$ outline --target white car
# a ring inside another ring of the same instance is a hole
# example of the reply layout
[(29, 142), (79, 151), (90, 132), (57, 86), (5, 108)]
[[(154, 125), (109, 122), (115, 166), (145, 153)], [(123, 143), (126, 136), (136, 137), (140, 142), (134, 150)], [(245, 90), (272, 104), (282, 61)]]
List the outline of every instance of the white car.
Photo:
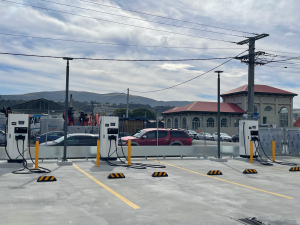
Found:
[(199, 140), (213, 140), (212, 136), (210, 135), (212, 134), (201, 132), (199, 134), (198, 132), (196, 139)]
[(198, 133), (192, 130), (185, 130), (187, 134), (188, 132), (189, 136), (193, 139), (196, 139), (197, 134)]
[[(227, 141), (231, 142), (232, 141), (232, 137), (225, 133), (220, 133), (220, 141)], [(212, 137), (214, 141), (218, 140), (218, 132), (215, 132), (212, 136)]]
[(5, 132), (1, 130), (0, 133), (0, 145), (4, 145), (6, 141), (6, 137), (4, 136), (6, 136)]

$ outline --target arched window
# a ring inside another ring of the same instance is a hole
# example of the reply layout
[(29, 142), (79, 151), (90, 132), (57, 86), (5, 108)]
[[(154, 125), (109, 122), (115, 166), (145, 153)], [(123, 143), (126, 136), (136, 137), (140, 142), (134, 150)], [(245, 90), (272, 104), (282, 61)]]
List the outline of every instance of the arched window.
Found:
[(239, 121), (242, 119), (236, 119), (234, 123), (234, 127), (239, 127)]
[(171, 121), (169, 117), (167, 120), (167, 128), (171, 128)]
[(264, 111), (267, 112), (272, 112), (273, 110), (274, 109), (270, 106), (266, 106), (268, 107), (265, 107)]
[(287, 108), (282, 108), (280, 111), (279, 115), (280, 125), (282, 127), (288, 127), (288, 112)]
[(221, 121), (221, 127), (228, 127), (227, 122), (228, 120), (225, 118), (224, 117)]
[(199, 128), (200, 126), (200, 121), (198, 117), (195, 117), (192, 121), (192, 129), (195, 130)]
[(214, 119), (212, 118), (208, 118), (207, 121), (207, 127), (214, 127)]
[(174, 127), (176, 129), (178, 129), (178, 120), (179, 119), (175, 118)]
[(182, 120), (182, 129), (186, 129), (187, 122), (185, 116)]

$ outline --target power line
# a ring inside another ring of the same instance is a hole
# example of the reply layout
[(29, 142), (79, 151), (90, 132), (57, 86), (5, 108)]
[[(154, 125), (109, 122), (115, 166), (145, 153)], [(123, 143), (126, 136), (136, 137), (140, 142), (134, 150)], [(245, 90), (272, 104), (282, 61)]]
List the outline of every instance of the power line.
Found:
[(269, 67), (279, 68), (292, 69), (300, 69), (300, 68), (292, 67), (285, 67), (275, 66), (263, 65)]
[(101, 102), (98, 103), (100, 103), (107, 102), (113, 99), (118, 97), (123, 94), (126, 94), (124, 93), (128, 90), (126, 88), (126, 90), (119, 94), (120, 95), (114, 96), (114, 97), (107, 100), (105, 100)]
[(106, 7), (115, 8), (121, 10), (128, 11), (141, 14), (153, 16), (162, 18), (176, 21), (188, 23), (204, 26), (215, 28), (226, 30), (233, 31), (237, 32), (250, 34), (254, 35), (258, 35), (255, 33), (253, 33), (242, 31), (231, 29), (219, 27), (210, 25), (204, 24), (188, 21), (176, 19), (168, 17), (157, 15), (152, 14), (143, 12), (137, 11), (126, 9), (121, 8), (119, 7), (111, 6), (103, 4), (90, 1), (84, 0), (80, 0), (78, 1), (87, 2), (92, 4), (101, 5)]
[(82, 17), (92, 19), (108, 22), (124, 25), (140, 28), (146, 29), (163, 32), (167, 33), (180, 35), (185, 36), (211, 40), (224, 42), (233, 43), (237, 43), (235, 42), (229, 41), (217, 39), (206, 37), (204, 37), (193, 35), (184, 34), (175, 32), (162, 30), (158, 29), (145, 27), (136, 25), (127, 24), (125, 23), (112, 21), (98, 18), (88, 16), (80, 15), (72, 13), (62, 11), (58, 10), (50, 9), (42, 7), (29, 5), (29, 4), (18, 3), (7, 0), (1, 0), (3, 1), (21, 5), (26, 6), (30, 6), (30, 7), (42, 9), (56, 12)]
[(195, 77), (178, 84), (172, 86), (166, 87), (168, 88), (156, 89), (158, 90), (144, 92), (136, 91), (131, 90), (131, 92), (142, 93), (150, 93), (162, 91), (170, 89), (181, 85), (187, 83), (200, 77), (208, 73), (225, 64), (229, 62), (237, 57), (247, 51), (246, 49), (245, 51), (241, 52), (241, 53), (234, 57), (232, 57), (228, 60), (221, 64), (203, 73)]
[(283, 53), (294, 54), (300, 55), (300, 53), (296, 53), (286, 52), (278, 51), (270, 50), (258, 49), (264, 51), (277, 52)]
[(75, 42), (91, 44), (108, 45), (124, 46), (133, 47), (157, 48), (162, 48), (187, 49), (245, 49), (243, 48), (206, 48), (188, 47), (183, 47), (165, 46), (156, 46), (138, 45), (119, 44), (113, 43), (106, 43), (87, 41), (78, 40), (64, 39), (57, 38), (41, 37), (31, 36), (18, 34), (14, 34), (0, 33), (0, 35), (14, 36), (19, 37), (33, 38), (40, 39), (45, 39), (58, 41)]
[[(126, 59), (113, 59), (95, 58), (91, 58), (75, 57), (73, 58), (72, 56), (72, 59), (77, 60), (86, 60), (105, 61), (121, 61), (146, 62), (154, 62), (173, 61), (202, 61), (211, 60), (228, 59), (233, 57), (214, 58), (195, 59), (173, 59), (167, 60), (161, 59), (157, 60), (153, 59), (148, 60), (136, 59), (138, 60)], [(53, 56), (37, 55), (33, 55), (18, 53), (6, 53), (0, 52), (0, 54), (7, 55), (23, 56), (32, 57), (52, 58), (60, 58), (62, 59), (66, 57), (60, 56)]]
[(42, 0), (42, 1), (51, 3), (66, 6), (81, 9), (95, 12), (99, 12), (105, 14), (106, 14), (123, 17), (132, 19), (137, 20), (149, 22), (154, 23), (171, 26), (181, 28), (196, 30), (200, 31), (209, 32), (213, 33), (226, 35), (240, 37), (246, 37), (244, 36), (238, 35), (226, 33), (219, 32), (206, 30), (195, 28), (188, 27), (176, 25), (170, 24), (154, 21), (138, 18), (122, 15), (107, 12), (91, 9), (90, 9), (82, 7), (71, 5), (55, 2), (46, 0)]

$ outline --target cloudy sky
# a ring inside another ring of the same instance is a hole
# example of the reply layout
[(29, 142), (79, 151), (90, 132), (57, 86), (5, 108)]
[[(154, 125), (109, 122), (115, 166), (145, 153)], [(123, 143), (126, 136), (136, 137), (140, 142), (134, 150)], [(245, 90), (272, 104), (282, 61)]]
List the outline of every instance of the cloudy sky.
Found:
[[(300, 33), (300, 0), (266, 0), (262, 1), (242, 0), (181, 0), (173, 1), (169, 0), (155, 1), (129, 0), (123, 1), (77, 0), (10, 0), (0, 2), (0, 52), (19, 53), (27, 54), (105, 59), (141, 59), (145, 60), (196, 59), (233, 57), (243, 52), (249, 46), (230, 43), (241, 41), (256, 34), (266, 33), (271, 36), (256, 41), (256, 51), (264, 51), (270, 54), (278, 55), (272, 60), (281, 60), (300, 55), (299, 37)], [(162, 91), (150, 92), (178, 84), (202, 74), (224, 63), (228, 59), (170, 62), (129, 62), (74, 60), (70, 62), (70, 90), (95, 92), (100, 93), (122, 92), (129, 88), (131, 94), (143, 96), (158, 100), (217, 101), (217, 75), (212, 71), (182, 85)], [(1, 95), (46, 91), (64, 90), (66, 61), (58, 59), (0, 55)], [(280, 88), (300, 95), (300, 59), (295, 59), (255, 67), (255, 82)], [(235, 59), (217, 68), (224, 71), (221, 77), (221, 92), (225, 92), (247, 83), (248, 67)], [(295, 97), (293, 106), (300, 108), (300, 97)], [(61, 41), (53, 39), (74, 40), (72, 41)]]

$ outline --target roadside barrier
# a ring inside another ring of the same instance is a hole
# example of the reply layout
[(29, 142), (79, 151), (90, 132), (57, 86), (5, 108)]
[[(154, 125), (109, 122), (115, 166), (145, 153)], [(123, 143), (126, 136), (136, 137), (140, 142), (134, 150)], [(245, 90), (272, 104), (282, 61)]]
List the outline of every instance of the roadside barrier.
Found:
[(207, 175), (223, 175), (221, 171), (219, 170), (212, 170), (208, 172)]
[(57, 179), (53, 176), (40, 176), (37, 180), (37, 182), (48, 182), (57, 181)]
[(110, 173), (107, 178), (109, 179), (124, 178), (125, 178), (125, 175), (122, 173)]
[(152, 177), (168, 177), (168, 174), (165, 172), (154, 172), (152, 175)]
[(246, 169), (242, 172), (245, 174), (255, 174), (258, 172), (254, 169)]

